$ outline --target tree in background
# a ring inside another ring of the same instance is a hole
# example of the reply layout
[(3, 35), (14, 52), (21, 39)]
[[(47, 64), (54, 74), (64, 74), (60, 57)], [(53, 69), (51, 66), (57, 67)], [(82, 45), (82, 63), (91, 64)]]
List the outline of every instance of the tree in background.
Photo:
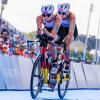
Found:
[(29, 40), (35, 40), (36, 38), (36, 32), (34, 31), (32, 32), (27, 33), (27, 35)]

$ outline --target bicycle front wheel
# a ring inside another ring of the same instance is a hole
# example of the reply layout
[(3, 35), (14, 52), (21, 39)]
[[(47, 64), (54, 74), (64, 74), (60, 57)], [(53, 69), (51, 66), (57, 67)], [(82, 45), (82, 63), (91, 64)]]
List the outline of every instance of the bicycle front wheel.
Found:
[(41, 67), (42, 63), (41, 65), (42, 61), (42, 57), (43, 56), (39, 55), (34, 63), (31, 76), (30, 89), (31, 95), (34, 100), (37, 96), (41, 88), (42, 84), (42, 78), (43, 74), (40, 74), (42, 69), (41, 70), (42, 66)]

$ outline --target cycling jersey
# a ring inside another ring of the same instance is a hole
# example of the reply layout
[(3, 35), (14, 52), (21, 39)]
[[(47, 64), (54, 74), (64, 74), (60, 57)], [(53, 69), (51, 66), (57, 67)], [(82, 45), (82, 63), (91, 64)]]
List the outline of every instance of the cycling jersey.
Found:
[(52, 28), (52, 30), (55, 24), (55, 18), (54, 18), (50, 21), (43, 20), (44, 27), (47, 28)]
[(53, 19), (49, 21), (43, 20), (44, 29), (45, 27), (51, 34), (51, 32), (55, 25), (55, 14), (53, 18)]
[[(58, 33), (57, 33), (60, 39), (61, 42), (66, 36), (67, 36), (69, 32), (70, 22), (70, 13), (67, 17), (66, 15), (66, 18), (62, 19), (62, 22), (60, 27)], [(75, 40), (78, 34), (78, 32), (76, 24), (75, 23), (74, 36), (74, 38)]]
[(70, 26), (70, 22), (69, 18), (65, 18), (67, 19), (62, 19), (61, 27), (62, 27), (66, 28)]
[[(62, 19), (62, 21), (61, 25), (57, 34), (58, 34), (60, 41), (61, 41), (68, 35), (70, 24), (70, 18), (69, 20), (70, 15), (70, 13), (68, 17), (67, 15), (66, 18)], [(50, 32), (51, 32), (55, 24), (55, 20), (56, 16), (55, 15), (51, 21), (49, 21), (43, 20), (43, 24), (46, 29)], [(74, 38), (75, 40), (78, 34), (77, 26), (75, 24), (74, 36)]]

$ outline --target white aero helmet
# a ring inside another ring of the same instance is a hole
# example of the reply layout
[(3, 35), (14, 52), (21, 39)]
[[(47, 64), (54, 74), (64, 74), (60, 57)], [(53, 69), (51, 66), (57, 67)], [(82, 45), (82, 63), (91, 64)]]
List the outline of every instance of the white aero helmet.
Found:
[(70, 4), (68, 3), (64, 3), (62, 4), (58, 4), (58, 11), (63, 12), (65, 12), (69, 11), (70, 8)]
[(46, 5), (42, 6), (41, 10), (42, 14), (50, 14), (54, 12), (54, 6), (52, 5)]

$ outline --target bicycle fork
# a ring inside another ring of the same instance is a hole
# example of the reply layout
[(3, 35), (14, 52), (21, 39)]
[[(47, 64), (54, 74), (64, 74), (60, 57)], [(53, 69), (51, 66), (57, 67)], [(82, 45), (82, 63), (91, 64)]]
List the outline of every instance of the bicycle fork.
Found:
[(43, 49), (42, 47), (41, 54), (43, 55), (42, 58), (42, 70), (41, 70), (43, 74), (44, 78), (43, 76), (43, 83), (46, 84), (48, 83), (48, 70), (46, 64), (46, 54), (47, 48), (45, 46)]

